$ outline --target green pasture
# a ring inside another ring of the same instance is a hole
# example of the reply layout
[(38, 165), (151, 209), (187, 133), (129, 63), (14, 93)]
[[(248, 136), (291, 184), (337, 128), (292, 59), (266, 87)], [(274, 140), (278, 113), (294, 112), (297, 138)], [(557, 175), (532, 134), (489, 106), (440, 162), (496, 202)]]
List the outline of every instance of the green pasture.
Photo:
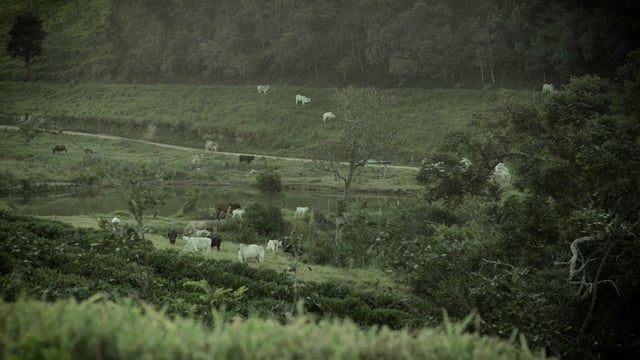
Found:
[[(341, 132), (340, 114), (334, 109), (333, 100), (334, 88), (317, 88), (274, 85), (267, 95), (258, 94), (254, 85), (231, 86), (135, 85), (85, 83), (81, 84), (0, 82), (0, 108), (4, 114), (30, 114), (36, 117), (78, 118), (81, 123), (59, 125), (66, 131), (79, 128), (113, 134), (124, 134), (131, 137), (172, 143), (202, 148), (206, 137), (218, 141), (223, 151), (302, 157), (323, 141), (335, 139)], [(394, 154), (385, 155), (397, 164), (418, 166), (421, 159), (440, 143), (447, 132), (467, 129), (474, 116), (494, 106), (507, 97), (540, 101), (541, 95), (534, 91), (445, 89), (437, 90), (415, 89), (386, 89), (381, 91), (388, 104), (379, 116), (396, 120), (399, 126), (399, 150)], [(311, 98), (311, 102), (305, 105), (295, 105), (295, 94), (303, 94)], [(173, 124), (175, 129), (166, 134), (157, 133), (158, 124)], [(321, 115), (327, 111), (334, 111), (338, 117), (323, 124)], [(134, 134), (127, 130), (132, 123), (144, 124), (143, 129)], [(91, 122), (101, 122), (102, 126), (92, 126)], [(187, 130), (197, 135), (186, 135)]]
[[(316, 265), (304, 265), (301, 260), (283, 252), (274, 254), (270, 251), (265, 254), (265, 260), (261, 265), (254, 261), (249, 262), (248, 267), (271, 269), (277, 271), (288, 271), (291, 264), (300, 263), (297, 268), (296, 275), (300, 281), (314, 281), (319, 282), (334, 281), (346, 284), (364, 290), (378, 289), (382, 291), (407, 291), (402, 285), (395, 282), (392, 274), (376, 267), (358, 268), (338, 268), (330, 266)], [(239, 243), (235, 241), (235, 233), (220, 231), (222, 239), (221, 250), (214, 249), (196, 254), (182, 254), (182, 247), (186, 244), (179, 235), (175, 245), (170, 244), (165, 234), (168, 228), (183, 229), (190, 219), (179, 219), (171, 217), (150, 217), (144, 218), (144, 225), (151, 231), (144, 235), (146, 239), (152, 241), (156, 249), (173, 249), (178, 252), (177, 256), (192, 256), (196, 258), (206, 258), (222, 260), (238, 261), (237, 252)], [(91, 228), (98, 229), (98, 218), (109, 220), (115, 215), (121, 219), (123, 225), (130, 225), (135, 226), (135, 221), (130, 215), (123, 211), (119, 211), (112, 214), (102, 214), (71, 216), (42, 216), (43, 219), (54, 220), (69, 224), (75, 227)], [(292, 214), (285, 210), (286, 216), (292, 218)], [(266, 249), (266, 243), (257, 243), (263, 245)], [(220, 220), (223, 222), (232, 220)]]
[[(0, 131), (0, 163), (2, 170), (0, 185), (4, 187), (19, 184), (22, 179), (32, 183), (69, 182), (85, 185), (92, 179), (99, 185), (112, 185), (104, 176), (100, 176), (101, 171), (108, 173), (115, 184), (119, 184), (119, 172), (143, 166), (153, 171), (155, 175), (153, 180), (162, 183), (170, 183), (249, 186), (255, 183), (255, 175), (249, 175), (250, 170), (272, 171), (280, 175), (284, 188), (320, 188), (338, 192), (341, 186), (321, 164), (311, 162), (291, 161), (269, 158), (258, 158), (250, 164), (240, 164), (237, 155), (205, 152), (196, 148), (177, 149), (124, 140), (104, 139), (50, 132), (40, 133), (27, 144), (21, 136), (20, 131), (5, 129)], [(419, 188), (414, 179), (416, 171), (411, 169), (388, 168), (385, 175), (380, 168), (368, 167), (359, 176), (354, 186), (355, 191), (394, 191), (399, 189), (414, 190)], [(54, 154), (52, 150), (56, 144), (65, 144), (68, 150), (66, 154)], [(192, 164), (192, 157), (198, 154), (203, 157), (198, 166)], [(92, 153), (87, 153), (85, 149), (91, 149)]]

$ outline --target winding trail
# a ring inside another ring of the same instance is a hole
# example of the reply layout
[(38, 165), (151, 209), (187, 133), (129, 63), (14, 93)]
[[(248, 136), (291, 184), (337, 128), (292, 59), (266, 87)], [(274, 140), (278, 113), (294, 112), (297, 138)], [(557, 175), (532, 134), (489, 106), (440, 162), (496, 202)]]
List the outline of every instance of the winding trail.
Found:
[[(71, 131), (61, 131), (62, 134), (91, 137), (112, 140), (127, 141), (144, 144), (173, 149), (192, 152), (200, 152), (204, 151), (203, 149), (180, 146), (129, 138), (110, 135), (100, 134), (86, 133)], [(270, 159), (290, 161), (308, 162), (312, 162), (312, 159), (299, 158), (275, 156), (258, 154), (239, 153), (227, 152), (216, 152), (214, 153), (226, 156), (253, 155), (252, 156)], [(388, 168), (411, 170), (418, 171), (418, 167), (403, 166), (395, 165), (387, 165)], [(0, 129), (19, 130), (18, 126), (4, 125), (0, 125)], [(366, 166), (379, 167), (384, 165), (369, 164)], [(340, 163), (344, 165), (348, 163)]]

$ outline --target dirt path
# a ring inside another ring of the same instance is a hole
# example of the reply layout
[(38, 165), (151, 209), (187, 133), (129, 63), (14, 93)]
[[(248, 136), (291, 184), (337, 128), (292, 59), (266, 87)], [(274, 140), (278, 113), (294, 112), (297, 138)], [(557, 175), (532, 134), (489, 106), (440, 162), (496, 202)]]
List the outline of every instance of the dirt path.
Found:
[[(205, 151), (203, 149), (180, 146), (154, 142), (128, 138), (102, 134), (85, 133), (72, 131), (62, 131), (63, 134), (92, 137), (104, 139), (135, 142), (145, 144), (184, 151), (197, 152)], [(242, 153), (224, 152), (216, 152), (216, 154), (227, 156), (252, 155), (256, 157), (260, 157), (270, 159), (305, 162), (312, 162), (312, 159), (285, 157), (267, 155)], [(412, 170), (419, 171), (417, 167), (390, 165), (386, 165), (390, 168)], [(0, 125), (0, 129), (19, 130), (18, 126)], [(371, 164), (366, 166), (379, 167), (383, 165), (375, 165)]]

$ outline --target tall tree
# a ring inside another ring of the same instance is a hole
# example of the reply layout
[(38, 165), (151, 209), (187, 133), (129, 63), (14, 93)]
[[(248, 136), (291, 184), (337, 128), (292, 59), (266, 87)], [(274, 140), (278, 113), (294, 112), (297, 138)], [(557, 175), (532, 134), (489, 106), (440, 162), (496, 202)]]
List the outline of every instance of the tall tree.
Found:
[[(336, 179), (344, 183), (343, 198), (338, 207), (338, 212), (336, 220), (336, 245), (339, 265), (343, 259), (341, 251), (343, 247), (342, 230), (344, 223), (343, 212), (347, 210), (350, 191), (357, 171), (367, 165), (367, 161), (390, 152), (398, 145), (396, 123), (384, 116), (385, 100), (382, 95), (372, 88), (357, 89), (352, 87), (348, 87), (337, 91), (334, 98), (336, 104), (337, 114), (343, 121), (344, 128), (338, 140), (334, 142), (329, 142), (322, 146), (318, 157), (336, 164), (333, 170)], [(345, 174), (340, 170), (339, 163), (347, 162), (347, 169)]]
[(26, 80), (29, 80), (29, 66), (33, 58), (39, 56), (42, 52), (42, 44), (46, 35), (43, 29), (42, 20), (33, 15), (17, 16), (15, 23), (10, 31), (10, 38), (6, 46), (6, 50), (11, 57), (22, 60), (25, 64), (25, 72)]

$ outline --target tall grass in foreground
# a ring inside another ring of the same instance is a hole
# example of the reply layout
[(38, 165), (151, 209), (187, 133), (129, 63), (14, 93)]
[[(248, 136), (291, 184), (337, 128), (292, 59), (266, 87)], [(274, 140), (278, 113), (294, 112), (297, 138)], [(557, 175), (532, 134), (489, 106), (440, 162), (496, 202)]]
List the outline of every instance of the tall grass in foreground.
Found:
[(43, 358), (76, 359), (95, 359), (99, 358), (120, 359), (146, 358), (151, 359), (211, 359), (396, 359), (545, 359), (544, 354), (531, 354), (522, 338), (520, 349), (508, 342), (464, 331), (472, 317), (461, 323), (452, 323), (446, 319), (441, 329), (423, 329), (414, 333), (404, 330), (394, 331), (384, 327), (361, 328), (347, 320), (322, 320), (318, 322), (307, 316), (293, 317), (286, 326), (270, 320), (254, 318), (224, 322), (219, 312), (214, 311), (215, 324), (211, 331), (190, 319), (178, 318), (172, 320), (145, 303), (135, 303), (128, 298), (115, 303), (101, 300), (100, 294), (80, 303), (72, 300), (49, 303), (21, 300), (15, 303), (0, 303), (0, 346), (4, 358), (38, 359)]
[[(174, 125), (168, 133), (154, 135), (164, 142), (184, 144), (188, 141), (204, 145), (204, 138), (212, 138), (220, 143), (222, 151), (245, 152), (302, 157), (318, 143), (335, 138), (341, 131), (341, 115), (336, 112), (337, 118), (326, 122), (322, 122), (322, 113), (335, 110), (333, 100), (334, 88), (275, 86), (266, 95), (258, 94), (254, 86), (218, 86), (154, 85), (29, 83), (15, 82), (0, 82), (0, 107), (3, 113), (18, 114), (30, 113), (36, 116), (78, 119), (90, 123), (101, 121), (101, 131), (119, 135), (119, 128), (126, 127), (128, 136), (155, 138), (147, 130), (150, 125), (165, 124)], [(386, 89), (380, 91), (392, 104), (382, 116), (393, 118), (400, 124), (400, 137), (404, 141), (397, 153), (385, 155), (397, 163), (415, 165), (439, 144), (448, 131), (467, 129), (475, 114), (492, 107), (506, 96), (539, 99), (539, 94), (529, 91), (444, 89), (438, 90), (412, 89)], [(311, 102), (305, 105), (295, 105), (295, 94), (303, 94), (311, 98)], [(70, 126), (80, 127), (77, 123), (67, 122), (62, 124), (65, 130), (74, 130)], [(141, 130), (132, 131), (131, 123), (142, 124)], [(96, 126), (83, 126), (89, 131)]]

